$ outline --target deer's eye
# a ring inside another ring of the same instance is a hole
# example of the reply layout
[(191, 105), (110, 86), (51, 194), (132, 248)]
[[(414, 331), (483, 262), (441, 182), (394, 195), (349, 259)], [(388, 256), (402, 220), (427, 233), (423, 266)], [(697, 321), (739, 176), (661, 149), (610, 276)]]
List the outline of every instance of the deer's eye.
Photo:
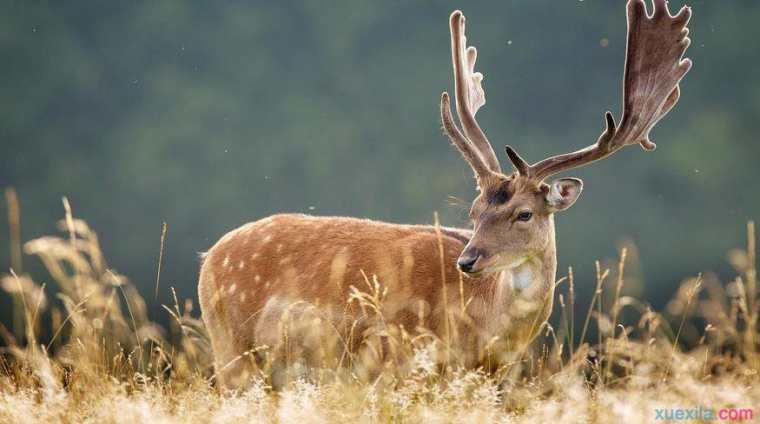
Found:
[(533, 215), (531, 212), (527, 211), (523, 211), (518, 214), (517, 219), (520, 221), (526, 222), (530, 220), (531, 219)]

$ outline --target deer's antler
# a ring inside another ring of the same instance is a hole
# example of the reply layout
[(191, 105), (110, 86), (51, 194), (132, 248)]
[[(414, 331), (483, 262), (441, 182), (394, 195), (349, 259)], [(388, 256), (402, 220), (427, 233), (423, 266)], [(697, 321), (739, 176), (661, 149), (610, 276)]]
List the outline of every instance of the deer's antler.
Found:
[(685, 6), (674, 16), (670, 14), (666, 0), (653, 0), (653, 13), (649, 15), (643, 0), (629, 0), (627, 7), (628, 33), (624, 76), (623, 113), (618, 127), (610, 111), (605, 114), (606, 128), (595, 144), (574, 152), (547, 158), (520, 171), (521, 164), (515, 163), (519, 173), (527, 173), (533, 178), (542, 180), (551, 175), (604, 158), (627, 145), (639, 144), (646, 150), (653, 150), (656, 146), (649, 138), (650, 129), (677, 103), (679, 96), (679, 82), (691, 67), (691, 60), (681, 58), (690, 43), (687, 26), (692, 10)]
[(464, 133), (459, 130), (451, 115), (448, 103), (448, 94), (444, 92), (441, 99), (442, 122), (446, 133), (475, 171), (479, 176), (483, 172), (501, 172), (500, 165), (492, 147), (476, 120), (475, 115), (480, 107), (485, 104), (485, 94), (481, 84), (483, 77), (481, 73), (474, 71), (477, 54), (475, 47), (466, 47), (465, 24), (465, 18), (461, 11), (455, 10), (450, 17), (451, 47), (452, 61), (455, 79), (455, 93), (457, 113)]

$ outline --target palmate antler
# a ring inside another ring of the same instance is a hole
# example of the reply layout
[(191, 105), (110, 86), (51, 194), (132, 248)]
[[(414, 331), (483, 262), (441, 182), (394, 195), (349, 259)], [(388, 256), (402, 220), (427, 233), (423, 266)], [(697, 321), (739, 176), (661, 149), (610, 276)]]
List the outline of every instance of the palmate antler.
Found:
[[(687, 26), (692, 10), (685, 6), (674, 16), (670, 14), (666, 0), (653, 0), (653, 12), (649, 16), (644, 0), (629, 0), (627, 6), (628, 31), (623, 90), (623, 113), (618, 126), (610, 111), (605, 114), (606, 128), (595, 143), (581, 150), (547, 158), (531, 165), (519, 156), (515, 150), (507, 146), (507, 154), (520, 174), (540, 181), (554, 174), (602, 159), (627, 145), (639, 144), (646, 150), (653, 150), (656, 146), (649, 138), (650, 129), (678, 102), (680, 81), (691, 67), (691, 61), (682, 57), (690, 43)], [(490, 144), (475, 119), (475, 113), (486, 102), (481, 83), (483, 75), (473, 71), (477, 53), (474, 47), (466, 48), (466, 38), (464, 34), (464, 17), (459, 10), (451, 14), (450, 23), (457, 109), (464, 133), (458, 129), (451, 114), (448, 94), (444, 92), (441, 99), (441, 117), (445, 131), (479, 177), (487, 174), (500, 172), (499, 163)]]
[(455, 81), (456, 108), (464, 133), (459, 130), (451, 114), (448, 93), (444, 92), (441, 98), (441, 116), (444, 129), (452, 141), (478, 175), (484, 175), (490, 172), (500, 173), (501, 169), (497, 158), (488, 140), (476, 120), (475, 115), (481, 106), (485, 105), (485, 94), (481, 84), (483, 77), (481, 73), (474, 71), (477, 54), (475, 47), (466, 47), (465, 24), (465, 18), (461, 11), (456, 10), (450, 17), (451, 49)]
[(550, 157), (528, 167), (525, 163), (515, 164), (518, 169), (523, 168), (531, 178), (542, 180), (554, 174), (604, 158), (627, 145), (639, 144), (646, 150), (653, 150), (656, 146), (649, 138), (649, 133), (656, 123), (666, 115), (679, 99), (679, 82), (692, 66), (691, 60), (682, 58), (690, 43), (687, 26), (692, 10), (685, 6), (674, 16), (670, 14), (666, 0), (653, 0), (653, 13), (649, 15), (643, 0), (629, 0), (627, 7), (628, 31), (625, 68), (624, 72), (623, 113), (619, 127), (609, 111), (605, 114), (606, 128), (595, 144), (575, 152)]

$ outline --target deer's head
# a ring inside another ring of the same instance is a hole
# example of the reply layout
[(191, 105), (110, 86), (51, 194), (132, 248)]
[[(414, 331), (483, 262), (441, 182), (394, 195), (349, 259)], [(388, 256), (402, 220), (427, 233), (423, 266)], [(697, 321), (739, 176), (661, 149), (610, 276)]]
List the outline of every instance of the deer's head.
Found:
[(470, 215), (473, 225), (473, 235), (458, 259), (458, 268), (470, 276), (512, 268), (545, 251), (554, 242), (553, 213), (570, 208), (582, 191), (582, 180), (575, 178), (560, 178), (547, 183), (546, 179), (555, 174), (605, 158), (626, 145), (640, 144), (645, 150), (653, 150), (656, 145), (649, 140), (649, 131), (677, 102), (679, 95), (678, 83), (691, 67), (691, 61), (681, 58), (689, 44), (687, 25), (691, 10), (685, 6), (674, 16), (669, 13), (666, 0), (654, 0), (653, 14), (648, 15), (643, 0), (628, 0), (628, 37), (624, 72), (623, 113), (618, 127), (610, 111), (605, 114), (606, 127), (595, 143), (581, 150), (548, 158), (531, 165), (519, 156), (513, 148), (506, 146), (506, 153), (515, 169), (511, 174), (503, 173), (496, 155), (487, 138), (475, 119), (478, 109), (486, 103), (482, 84), (483, 74), (474, 71), (477, 52), (475, 48), (466, 46), (465, 19), (459, 10), (450, 16), (451, 48), (455, 82), (456, 107), (462, 131), (452, 117), (448, 93), (444, 92), (441, 98), (441, 117), (444, 131), (474, 171), (479, 192), (472, 205)]

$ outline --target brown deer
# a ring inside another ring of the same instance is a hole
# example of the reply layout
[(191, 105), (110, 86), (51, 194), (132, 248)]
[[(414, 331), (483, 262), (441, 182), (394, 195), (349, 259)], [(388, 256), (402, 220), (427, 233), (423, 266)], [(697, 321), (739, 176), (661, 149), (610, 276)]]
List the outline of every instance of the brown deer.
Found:
[[(443, 340), (466, 336), (460, 347), (473, 350), (474, 363), (482, 359), (485, 345), (506, 352), (520, 352), (534, 338), (552, 311), (556, 269), (554, 213), (570, 208), (582, 191), (581, 179), (562, 178), (546, 183), (549, 176), (602, 159), (628, 145), (640, 145), (649, 152), (656, 146), (648, 137), (652, 128), (679, 100), (679, 82), (692, 66), (691, 61), (682, 57), (690, 42), (686, 26), (691, 12), (687, 6), (671, 16), (666, 0), (653, 0), (653, 11), (649, 15), (643, 0), (629, 0), (627, 7), (628, 32), (623, 87), (623, 112), (618, 124), (609, 111), (605, 115), (606, 127), (596, 142), (581, 150), (547, 158), (531, 165), (507, 145), (506, 152), (516, 171), (509, 174), (502, 172), (498, 159), (474, 116), (485, 101), (481, 74), (474, 71), (477, 49), (466, 46), (465, 18), (459, 10), (450, 14), (451, 52), (454, 72), (456, 107), (461, 131), (451, 114), (448, 94), (444, 92), (439, 103), (444, 132), (474, 170), (478, 192), (470, 211), (472, 230), (420, 225), (401, 225), (354, 218), (280, 214), (249, 223), (224, 235), (206, 254), (200, 272), (199, 297), (203, 315), (213, 346), (217, 376), (224, 385), (236, 385), (244, 380), (254, 361), (244, 357), (258, 346), (279, 346), (284, 342), (316, 347), (320, 327), (334, 331), (347, 348), (356, 347), (369, 328), (372, 314), (360, 301), (363, 296), (381, 298), (383, 324), (412, 332), (424, 328)], [(319, 317), (299, 333), (284, 334), (283, 318), (304, 322), (311, 315)]]

